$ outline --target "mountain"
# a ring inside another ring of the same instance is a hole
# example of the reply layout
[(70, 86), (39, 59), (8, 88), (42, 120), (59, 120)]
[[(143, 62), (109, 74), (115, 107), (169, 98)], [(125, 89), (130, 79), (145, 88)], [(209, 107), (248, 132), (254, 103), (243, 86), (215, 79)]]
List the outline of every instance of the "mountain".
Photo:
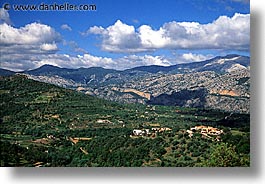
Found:
[(114, 83), (114, 84), (127, 82), (129, 80), (133, 79), (133, 80), (141, 78), (147, 75), (157, 74), (161, 73), (166, 74), (179, 74), (199, 72), (208, 71), (213, 71), (217, 73), (225, 73), (229, 72), (233, 70), (241, 69), (245, 69), (249, 68), (250, 64), (250, 58), (246, 56), (234, 55), (229, 55), (222, 57), (216, 57), (212, 59), (204, 61), (173, 65), (171, 66), (159, 66), (155, 65), (147, 66), (142, 66), (129, 69), (123, 71), (119, 71), (112, 69), (106, 69), (99, 67), (82, 68), (74, 69), (62, 68), (50, 65), (44, 65), (39, 68), (32, 70), (26, 71), (23, 73), (36, 76), (59, 76), (67, 80), (71, 80), (77, 83), (93, 86), (101, 86), (102, 83), (109, 84)]
[[(224, 73), (229, 72), (230, 69), (237, 69), (234, 67), (244, 68), (248, 68), (250, 65), (250, 58), (247, 56), (242, 56), (234, 54), (224, 56), (218, 56), (214, 58), (208, 60), (197, 62), (186, 63), (169, 66), (161, 66), (155, 65), (145, 66), (141, 66), (129, 69), (123, 71), (119, 71), (112, 69), (105, 69), (101, 67), (80, 68), (76, 69), (62, 68), (56, 66), (50, 65), (44, 65), (36, 69), (25, 71), (23, 73), (37, 76), (44, 75), (53, 76), (51, 75), (56, 75), (79, 82), (85, 79), (89, 78), (94, 75), (98, 78), (101, 78), (108, 74), (133, 75), (142, 75), (147, 74), (166, 73), (175, 74), (179, 73), (181, 74), (186, 73), (208, 71), (213, 71), (217, 73)], [(6, 72), (12, 72), (7, 70), (6, 70)], [(3, 69), (0, 70), (2, 72)]]
[(170, 67), (164, 66), (152, 65), (148, 65), (150, 66), (141, 66), (130, 69), (125, 70), (125, 72), (140, 71), (150, 73), (166, 72), (170, 71)]
[[(240, 112), (249, 113), (250, 85), (250, 72), (246, 69), (239, 69), (223, 74), (219, 74), (215, 72), (211, 71), (198, 72), (183, 74), (163, 74), (146, 76), (140, 80), (132, 80), (122, 85), (120, 91), (123, 89), (134, 89), (151, 95), (150, 100), (146, 99), (144, 103), (159, 105), (171, 105), (185, 107), (195, 107), (217, 109), (233, 112)], [(111, 98), (115, 99), (114, 94), (113, 96), (110, 90), (108, 93)], [(107, 87), (104, 92), (106, 93)]]
[(199, 62), (187, 63), (170, 66), (142, 66), (122, 71), (97, 67), (73, 69), (62, 68), (50, 65), (45, 65), (36, 69), (23, 72), (30, 78), (39, 81), (53, 84), (67, 88), (75, 89), (84, 93), (113, 101), (129, 103), (136, 103), (162, 105), (171, 105), (185, 107), (194, 107), (218, 109), (228, 111), (249, 113), (250, 83), (250, 58), (246, 56), (234, 55), (222, 56)]
[(186, 90), (188, 89), (181, 90), (177, 92), (173, 92), (172, 94), (162, 94), (156, 97), (151, 98), (147, 103), (153, 105), (165, 105), (187, 107), (203, 108), (205, 107), (207, 92), (208, 91), (204, 88), (199, 88), (201, 89), (193, 90)]
[(10, 76), (15, 74), (15, 72), (9, 70), (3, 69), (0, 68), (0, 76)]
[(205, 71), (213, 71), (219, 73), (223, 73), (228, 72), (230, 68), (234, 67), (235, 65), (239, 65), (242, 67), (246, 67), (246, 68), (250, 66), (250, 58), (247, 56), (242, 56), (234, 54), (230, 54), (232, 55), (223, 56), (223, 57), (219, 56), (205, 61), (188, 63), (180, 64), (169, 66), (155, 66), (157, 65), (145, 66), (137, 67), (127, 70), (128, 71), (134, 71), (134, 70), (147, 72), (150, 73), (158, 73), (158, 72), (175, 74), (180, 73), (200, 72)]
[(24, 73), (34, 75), (58, 75), (62, 73), (65, 73), (74, 71), (74, 69), (70, 69), (62, 68), (56, 66), (45, 64), (47, 65), (44, 65), (36, 69), (31, 70), (22, 72)]
[(95, 83), (95, 79), (97, 81), (102, 79), (105, 75), (117, 72), (116, 70), (109, 69), (105, 69), (100, 67), (82, 68), (75, 69), (61, 68), (56, 66), (48, 65), (44, 65), (39, 68), (32, 70), (26, 71), (23, 73), (36, 76), (58, 76), (63, 78), (67, 80), (71, 80), (78, 83), (82, 83), (86, 84), (92, 81)]

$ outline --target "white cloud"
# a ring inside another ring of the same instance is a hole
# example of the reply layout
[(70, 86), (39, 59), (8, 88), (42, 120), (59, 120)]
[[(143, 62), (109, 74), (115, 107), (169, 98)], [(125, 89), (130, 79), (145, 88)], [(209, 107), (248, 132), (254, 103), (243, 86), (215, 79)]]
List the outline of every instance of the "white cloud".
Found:
[(165, 34), (165, 30), (161, 28), (157, 31), (152, 29), (150, 26), (144, 25), (139, 28), (139, 36), (141, 40), (141, 44), (144, 48), (153, 49), (157, 49), (166, 47), (167, 43), (170, 41), (168, 37), (164, 36)]
[(188, 53), (184, 53), (182, 56), (182, 59), (183, 57), (184, 61), (189, 62), (194, 62), (203, 61), (208, 59), (213, 58), (213, 55), (209, 54), (208, 55), (198, 54)]
[[(101, 67), (122, 70), (138, 66), (149, 65), (157, 65), (166, 66), (176, 64), (176, 62), (195, 61), (205, 58), (201, 55), (194, 55), (190, 53), (182, 55), (169, 59), (164, 56), (138, 55), (133, 54), (114, 59), (112, 58), (95, 56), (88, 54), (85, 50), (80, 48), (76, 42), (72, 41), (64, 41), (63, 44), (69, 46), (72, 50), (83, 54), (75, 56), (71, 56), (66, 54), (58, 54), (57, 51), (59, 50), (57, 44), (61, 39), (59, 34), (54, 29), (47, 25), (36, 23), (29, 24), (19, 28), (15, 28), (3, 22), (0, 26), (0, 37), (1, 40), (0, 47), (2, 53), (1, 58), (1, 68), (17, 71), (27, 70), (36, 68), (46, 64), (69, 68), (92, 67)], [(149, 26), (141, 26), (137, 33), (133, 26), (129, 26), (118, 21), (113, 25), (106, 29), (99, 27), (93, 27), (89, 30), (90, 33), (99, 34), (103, 37), (104, 43), (104, 49), (110, 51), (117, 51), (122, 52), (122, 49), (134, 51), (139, 51), (148, 50), (164, 47), (170, 42), (170, 38), (177, 35), (177, 37), (185, 33), (182, 27), (175, 23), (165, 25), (166, 29), (162, 28), (156, 31)], [(178, 34), (173, 33), (178, 29)], [(162, 36), (160, 35), (168, 35), (169, 36)], [(134, 47), (139, 46), (139, 48)]]
[(61, 36), (50, 26), (38, 23), (34, 23), (28, 24), (23, 27), (17, 28), (11, 26), (6, 23), (2, 23), (0, 26), (0, 37), (1, 43), (0, 41), (1, 59), (1, 67), (17, 71), (22, 70), (34, 68), (36, 64), (48, 55), (53, 56), (58, 50), (57, 43), (61, 40)]
[(32, 45), (37, 44), (35, 45), (46, 43), (51, 43), (55, 41), (59, 41), (60, 39), (60, 35), (52, 28), (50, 26), (38, 23), (32, 23), (20, 28), (15, 28), (5, 23), (1, 24), (0, 23), (1, 36), (0, 34), (1, 44), (10, 45), (18, 44), (23, 45)]
[(162, 56), (157, 56), (145, 55), (141, 56), (135, 55), (127, 55), (129, 56), (120, 57), (122, 58), (118, 58), (114, 61), (118, 64), (115, 67), (115, 69), (122, 70), (131, 68), (135, 67), (140, 66), (154, 65), (167, 66), (171, 65), (170, 61), (166, 58)]
[(173, 58), (168, 58), (164, 56), (160, 56), (144, 55), (140, 56), (135, 54), (113, 59), (113, 58), (104, 57), (96, 56), (90, 54), (86, 54), (74, 56), (72, 56), (65, 54), (59, 54), (53, 53), (49, 54), (45, 53), (46, 54), (19, 54), (5, 55), (2, 57), (1, 68), (3, 68), (15, 71), (20, 71), (32, 69), (39, 67), (46, 64), (67, 68), (78, 68), (82, 67), (86, 68), (93, 67), (102, 67), (108, 69), (113, 69), (122, 70), (140, 66), (156, 65), (165, 66), (173, 65), (179, 63), (184, 63), (204, 60), (214, 57), (211, 55), (206, 55), (187, 53), (177, 55)]
[(88, 35), (89, 33), (98, 34), (105, 34), (103, 33), (107, 34), (107, 33), (104, 29), (104, 28), (100, 26), (101, 27), (95, 26), (91, 27), (85, 34), (84, 32), (84, 35)]
[(49, 26), (43, 24), (35, 23), (28, 24), (23, 27), (15, 28), (10, 25), (4, 23), (0, 25), (0, 36), (1, 44), (0, 42), (1, 57), (1, 61), (7, 54), (10, 58), (8, 59), (12, 61), (12, 60), (22, 58), (26, 58), (30, 55), (47, 54), (56, 53), (58, 50), (57, 44), (60, 40), (60, 34), (55, 31), (54, 29)]
[(142, 25), (137, 30), (133, 27), (124, 23), (119, 20), (113, 25), (106, 28), (95, 26), (90, 28), (85, 34), (95, 34), (100, 35), (102, 40), (101, 45), (102, 50), (112, 52), (128, 53), (148, 51), (153, 51), (159, 49), (218, 49), (249, 50), (250, 30), (250, 14), (242, 14), (236, 13), (233, 17), (221, 16), (213, 22), (206, 24), (201, 24), (197, 22), (175, 22), (175, 21), (166, 23), (157, 30), (152, 29), (149, 25)]
[(49, 44), (51, 43), (45, 43), (41, 45), (40, 46), (41, 50), (46, 51), (57, 51), (58, 49), (57, 45), (55, 43)]
[[(232, 17), (222, 16), (211, 23), (207, 24), (202, 24), (195, 22), (167, 22), (163, 26), (156, 30), (148, 25), (143, 25), (136, 29), (134, 26), (127, 25), (119, 20), (113, 25), (106, 28), (99, 26), (94, 26), (87, 30), (83, 35), (94, 34), (99, 35), (102, 40), (101, 47), (104, 51), (112, 52), (129, 53), (129, 55), (118, 58), (101, 57), (92, 55), (83, 49), (79, 47), (77, 43), (73, 41), (63, 41), (64, 46), (69, 46), (71, 50), (82, 54), (76, 56), (56, 53), (59, 49), (57, 45), (61, 40), (61, 36), (50, 26), (38, 23), (33, 23), (25, 25), (24, 27), (16, 28), (3, 21), (0, 25), (0, 32), (1, 68), (19, 71), (37, 68), (44, 64), (49, 64), (57, 66), (69, 68), (92, 67), (101, 67), (121, 70), (146, 65), (159, 65), (166, 66), (180, 63), (198, 61), (209, 59), (212, 55), (192, 54), (189, 49), (221, 49), (247, 50), (249, 46), (249, 15), (236, 14)], [(156, 56), (145, 54), (137, 55), (132, 53), (147, 51), (155, 51), (161, 49), (167, 49), (171, 50), (180, 49), (188, 49), (187, 53), (176, 55), (172, 58), (161, 56)], [(62, 25), (65, 29), (69, 29)]]
[(62, 26), (61, 24), (61, 29), (65, 30), (72, 31), (72, 29), (69, 25), (65, 24), (63, 24)]
[(146, 49), (141, 48), (140, 41), (141, 41), (139, 35), (136, 34), (134, 26), (130, 26), (123, 23), (119, 20), (115, 23), (115, 24), (105, 29), (100, 26), (100, 27), (95, 26), (90, 28), (86, 33), (87, 34), (97, 34), (101, 36), (102, 38), (102, 44), (101, 46), (104, 51), (115, 52), (128, 52), (143, 51)]
[(4, 23), (11, 24), (11, 22), (8, 11), (3, 8), (0, 8), (0, 23)]

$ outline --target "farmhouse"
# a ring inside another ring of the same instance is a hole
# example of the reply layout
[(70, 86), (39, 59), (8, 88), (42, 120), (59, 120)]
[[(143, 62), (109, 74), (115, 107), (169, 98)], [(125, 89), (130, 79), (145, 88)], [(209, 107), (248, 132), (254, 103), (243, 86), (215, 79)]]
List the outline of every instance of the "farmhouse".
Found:
[(132, 135), (135, 136), (151, 136), (149, 135), (155, 136), (155, 133), (159, 133), (167, 131), (171, 131), (173, 129), (166, 127), (157, 127), (155, 128), (151, 128), (151, 130), (149, 129), (135, 129), (132, 131)]
[(139, 136), (149, 135), (150, 133), (149, 129), (145, 129), (141, 130), (138, 129), (134, 129), (132, 133), (134, 134), (132, 135)]
[(187, 134), (188, 132), (191, 137), (193, 134), (193, 132), (200, 132), (201, 134), (208, 135), (219, 135), (223, 133), (223, 130), (218, 130), (220, 129), (209, 126), (197, 126), (190, 128), (190, 130), (187, 130)]
[(152, 131), (157, 132), (161, 132), (170, 131), (173, 129), (166, 127), (162, 127), (158, 128), (152, 128)]
[(112, 122), (108, 120), (105, 120), (99, 119), (95, 122), (105, 124), (111, 124)]

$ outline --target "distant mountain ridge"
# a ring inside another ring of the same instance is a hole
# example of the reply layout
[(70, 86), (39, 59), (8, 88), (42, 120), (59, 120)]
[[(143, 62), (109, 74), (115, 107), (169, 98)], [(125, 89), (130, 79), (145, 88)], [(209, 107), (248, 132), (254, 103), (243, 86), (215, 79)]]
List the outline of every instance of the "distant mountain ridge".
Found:
[[(105, 69), (100, 67), (82, 68), (74, 69), (62, 68), (50, 65), (44, 65), (36, 69), (23, 72), (22, 73), (32, 79), (39, 81), (53, 84), (67, 88), (71, 88), (84, 93), (113, 101), (129, 103), (136, 103), (160, 105), (170, 105), (188, 107), (193, 107), (218, 109), (235, 112), (249, 112), (250, 84), (250, 58), (246, 56), (234, 55), (228, 55), (223, 57), (216, 57), (205, 61), (180, 64), (169, 66), (158, 66), (154, 65), (148, 66), (142, 66), (120, 71), (112, 69)], [(4, 75), (9, 74), (15, 74), (15, 72), (9, 72), (4, 70), (0, 70), (0, 76), (2, 71)]]
[(0, 76), (10, 76), (15, 74), (17, 72), (15, 72), (8, 70), (0, 68)]
[[(250, 65), (250, 59), (248, 56), (244, 56), (233, 54), (225, 56), (218, 56), (208, 60), (197, 62), (185, 63), (168, 66), (151, 65), (147, 66), (141, 66), (132, 68), (120, 71), (113, 69), (107, 69), (100, 67), (80, 68), (76, 69), (62, 68), (55, 66), (46, 64), (36, 69), (20, 72), (23, 73), (33, 75), (57, 75), (63, 77), (67, 79), (71, 79), (77, 82), (82, 82), (79, 80), (83, 80), (90, 77), (91, 75), (95, 75), (99, 77), (103, 77), (107, 74), (119, 74), (123, 75), (135, 73), (155, 73), (162, 72), (160, 73), (180, 74), (193, 72), (212, 71), (219, 73), (224, 73), (228, 71), (236, 66), (243, 68), (248, 68)], [(14, 72), (8, 70), (0, 69), (0, 75), (3, 75), (8, 72), (14, 74)], [(82, 75), (82, 77), (77, 77), (78, 75)]]
[(225, 73), (237, 69), (248, 68), (250, 65), (250, 61), (249, 57), (245, 56), (235, 55), (228, 55), (220, 58), (220, 56), (207, 60), (199, 62), (186, 63), (169, 66), (159, 66), (155, 65), (147, 66), (142, 66), (120, 71), (112, 69), (106, 69), (99, 67), (81, 68), (75, 69), (61, 68), (56, 66), (48, 65), (44, 65), (39, 68), (32, 70), (26, 71), (23, 73), (36, 76), (58, 76), (71, 81), (78, 83), (95, 87), (103, 86), (111, 84), (121, 84), (125, 83), (130, 80), (138, 80), (142, 78), (147, 75), (158, 74), (162, 73), (165, 74), (181, 74), (198, 72), (209, 71), (213, 71), (217, 73)]
[(110, 73), (115, 73), (118, 71), (111, 69), (105, 69), (100, 67), (80, 68), (76, 69), (62, 68), (56, 66), (50, 65), (44, 65), (36, 69), (23, 72), (23, 73), (36, 76), (59, 76), (65, 79), (74, 81), (78, 83), (83, 83), (85, 84), (92, 80), (96, 80), (94, 79), (99, 78), (101, 79), (106, 75)]
[(61, 68), (57, 66), (46, 64), (40, 67), (35, 69), (22, 72), (23, 73), (34, 75), (50, 75), (59, 74), (65, 72), (73, 72), (74, 70), (75, 69)]
[(170, 73), (174, 74), (179, 73), (200, 72), (205, 71), (214, 71), (218, 73), (223, 73), (227, 71), (225, 70), (231, 68), (234, 64), (238, 64), (243, 66), (245, 67), (249, 67), (250, 65), (250, 58), (247, 56), (242, 56), (234, 54), (233, 54), (222, 57), (218, 56), (216, 57), (208, 60), (197, 62), (179, 64), (168, 66), (159, 66), (155, 65), (147, 66), (141, 66), (126, 70), (129, 71), (136, 70), (140, 71), (144, 71), (152, 73), (162, 72), (165, 73)]
[(32, 70), (24, 71), (23, 73), (34, 75), (56, 75), (54, 74), (64, 75), (67, 73), (74, 73), (78, 74), (78, 72), (82, 73), (86, 73), (93, 74), (91, 71), (98, 72), (100, 72), (107, 71), (107, 73), (116, 72), (116, 70), (112, 69), (105, 69), (101, 67), (94, 67), (84, 68), (82, 67), (77, 69), (63, 68), (56, 66), (45, 64), (38, 68)]

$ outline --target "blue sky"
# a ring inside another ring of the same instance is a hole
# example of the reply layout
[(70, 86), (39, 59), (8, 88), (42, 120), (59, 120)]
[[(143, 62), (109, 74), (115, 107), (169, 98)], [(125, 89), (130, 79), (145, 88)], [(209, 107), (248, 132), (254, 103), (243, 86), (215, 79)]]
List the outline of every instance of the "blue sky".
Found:
[(0, 12), (1, 40), (0, 48), (2, 53), (0, 67), (16, 71), (32, 69), (45, 64), (51, 64), (62, 67), (73, 68), (97, 66), (107, 68), (124, 69), (142, 65), (169, 65), (186, 62), (194, 62), (210, 58), (219, 55), (224, 55), (233, 53), (245, 55), (249, 55), (249, 23), (250, 5), (248, 0), (128, 0), (113, 0), (69, 1), (75, 5), (92, 4), (96, 5), (97, 11), (14, 11), (12, 6), (21, 5), (39, 5), (43, 2), (47, 4), (65, 4), (66, 0), (56, 1), (33, 0), (25, 1), (6, 1), (1, 6), (8, 3), (11, 9), (7, 11), (2, 8)]

